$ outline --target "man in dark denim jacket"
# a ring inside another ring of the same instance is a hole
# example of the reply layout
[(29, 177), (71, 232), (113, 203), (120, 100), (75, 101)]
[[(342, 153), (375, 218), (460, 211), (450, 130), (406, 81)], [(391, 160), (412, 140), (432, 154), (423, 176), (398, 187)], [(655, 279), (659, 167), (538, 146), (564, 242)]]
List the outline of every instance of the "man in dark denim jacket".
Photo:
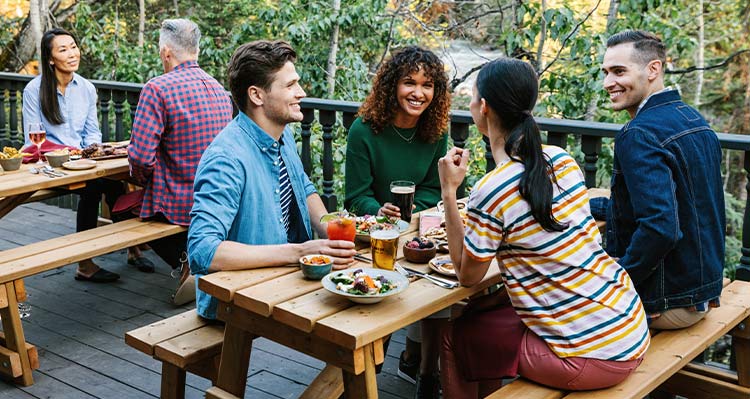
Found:
[(665, 47), (659, 38), (644, 31), (624, 31), (609, 38), (603, 62), (604, 86), (610, 96), (614, 110), (627, 110), (632, 119), (616, 136), (611, 195), (607, 216), (607, 250), (629, 273), (652, 321), (651, 327), (659, 329), (682, 328), (698, 322), (711, 307), (717, 306), (722, 287), (725, 227), (725, 210), (720, 168), (721, 150), (717, 136), (705, 120), (696, 110), (682, 102), (678, 91), (664, 86)]

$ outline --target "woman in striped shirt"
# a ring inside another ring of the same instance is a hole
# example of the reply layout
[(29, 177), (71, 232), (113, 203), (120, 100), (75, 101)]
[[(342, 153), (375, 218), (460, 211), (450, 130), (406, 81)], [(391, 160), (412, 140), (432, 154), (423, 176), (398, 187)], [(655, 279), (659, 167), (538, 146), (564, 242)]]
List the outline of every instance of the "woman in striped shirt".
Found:
[(468, 151), (455, 148), (439, 161), (439, 168), (450, 252), (460, 283), (474, 285), (484, 278), (493, 260), (497, 260), (506, 288), (503, 292), (509, 304), (489, 312), (471, 313), (456, 321), (446, 335), (441, 354), (442, 383), (445, 398), (475, 398), (497, 389), (500, 377), (520, 375), (536, 382), (565, 390), (583, 390), (604, 388), (621, 382), (639, 365), (649, 343), (648, 327), (641, 302), (628, 275), (600, 246), (601, 237), (589, 210), (587, 193), (582, 174), (575, 161), (561, 148), (542, 145), (539, 129), (531, 115), (538, 93), (537, 75), (530, 65), (519, 60), (499, 59), (485, 66), (479, 73), (470, 107), (473, 118), (480, 132), (489, 138), (497, 167), (476, 184), (469, 198), (467, 224), (464, 229), (456, 204), (456, 189), (464, 179), (469, 158)]

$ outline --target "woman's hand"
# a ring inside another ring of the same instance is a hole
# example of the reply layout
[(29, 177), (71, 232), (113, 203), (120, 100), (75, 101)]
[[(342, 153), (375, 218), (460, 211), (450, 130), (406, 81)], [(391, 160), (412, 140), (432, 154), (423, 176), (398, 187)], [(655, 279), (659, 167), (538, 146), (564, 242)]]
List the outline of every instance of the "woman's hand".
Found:
[(470, 156), (469, 150), (454, 147), (448, 151), (446, 155), (438, 160), (438, 169), (440, 178), (441, 188), (444, 193), (455, 193), (456, 189), (461, 185), (466, 175), (468, 167), (468, 163)]
[(399, 218), (401, 217), (400, 211), (400, 207), (396, 206), (389, 202), (386, 202), (378, 211), (377, 216), (386, 216), (390, 217)]

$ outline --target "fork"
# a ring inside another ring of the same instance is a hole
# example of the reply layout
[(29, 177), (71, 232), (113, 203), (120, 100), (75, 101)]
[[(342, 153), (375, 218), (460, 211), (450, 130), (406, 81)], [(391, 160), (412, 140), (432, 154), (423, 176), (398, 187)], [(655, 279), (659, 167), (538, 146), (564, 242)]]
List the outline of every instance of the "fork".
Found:
[(422, 273), (417, 274), (406, 269), (398, 263), (396, 261), (395, 266), (396, 271), (408, 278), (415, 277), (420, 277), (425, 279), (443, 288), (450, 289), (456, 288), (458, 285), (458, 283), (449, 282), (444, 280), (435, 278), (428, 274)]

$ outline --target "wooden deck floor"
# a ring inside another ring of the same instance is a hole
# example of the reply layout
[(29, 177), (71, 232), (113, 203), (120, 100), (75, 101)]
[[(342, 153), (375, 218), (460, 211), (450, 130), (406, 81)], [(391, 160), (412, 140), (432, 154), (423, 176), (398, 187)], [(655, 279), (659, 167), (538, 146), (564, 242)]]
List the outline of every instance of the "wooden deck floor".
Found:
[[(184, 311), (190, 307), (176, 307), (168, 302), (175, 284), (168, 272), (168, 267), (149, 251), (145, 253), (157, 264), (157, 273), (144, 274), (127, 265), (125, 250), (95, 259), (100, 265), (123, 276), (118, 282), (111, 284), (95, 284), (74, 281), (75, 266), (70, 265), (26, 279), (28, 302), (32, 307), (31, 316), (23, 320), (26, 339), (39, 348), (40, 368), (34, 372), (35, 384), (29, 387), (19, 387), (7, 382), (0, 382), (0, 398), (158, 398), (160, 385), (160, 363), (125, 344), (124, 332)], [(297, 398), (325, 364), (317, 360), (264, 339), (255, 340), (251, 359), (246, 398)], [(75, 212), (37, 203), (21, 206), (0, 220), (0, 250), (72, 233), (75, 225)], [(394, 335), (382, 373), (378, 375), (380, 398), (413, 398), (414, 387), (396, 376), (397, 361), (405, 339), (403, 330)], [(203, 398), (210, 381), (189, 374), (186, 396), (190, 398)]]

